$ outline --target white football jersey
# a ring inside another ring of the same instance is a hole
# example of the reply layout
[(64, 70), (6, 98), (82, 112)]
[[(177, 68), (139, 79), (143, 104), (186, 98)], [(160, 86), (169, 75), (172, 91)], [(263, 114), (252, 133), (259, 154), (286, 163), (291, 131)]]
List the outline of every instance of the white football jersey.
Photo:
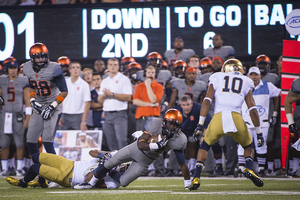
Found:
[(254, 84), (252, 80), (248, 77), (244, 76), (238, 72), (232, 72), (228, 73), (218, 72), (210, 76), (209, 81), (209, 85), (212, 84), (215, 91), (215, 114), (216, 114), (222, 111), (232, 111), (236, 112), (241, 113), (241, 108), (245, 98), (249, 91), (254, 89)]

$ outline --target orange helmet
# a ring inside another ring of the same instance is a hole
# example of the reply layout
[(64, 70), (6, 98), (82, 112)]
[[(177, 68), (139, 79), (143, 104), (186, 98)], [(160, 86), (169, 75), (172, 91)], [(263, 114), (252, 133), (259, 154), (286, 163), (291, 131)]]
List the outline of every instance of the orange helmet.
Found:
[(202, 70), (204, 68), (213, 66), (212, 65), (212, 61), (209, 57), (205, 57), (200, 60), (200, 65), (199, 69)]
[(163, 135), (165, 135), (168, 139), (174, 136), (174, 134), (180, 133), (179, 132), (183, 119), (181, 112), (176, 109), (170, 109), (165, 112), (162, 124)]
[(142, 70), (142, 68), (140, 64), (136, 62), (132, 62), (128, 65), (127, 70), (127, 75), (130, 79), (135, 80), (136, 80), (137, 77), (136, 74), (137, 71)]
[(257, 67), (260, 69), (261, 73), (262, 74), (266, 74), (268, 70), (269, 72), (271, 65), (271, 61), (269, 57), (263, 54), (262, 54), (258, 56), (257, 57), (255, 62)]
[[(174, 62), (173, 66), (173, 70), (175, 77), (182, 78), (184, 78), (186, 70), (188, 67), (186, 63), (187, 62), (185, 62), (182, 60), (178, 60)], [(178, 73), (181, 72), (183, 73)]]
[(162, 56), (157, 52), (152, 52), (148, 54), (147, 59), (147, 63), (148, 65), (152, 65), (156, 68), (160, 69), (162, 66)]
[(57, 63), (61, 65), (62, 66), (68, 66), (68, 68), (71, 62), (71, 60), (66, 56), (62, 56), (57, 59)]
[[(47, 47), (42, 43), (36, 43), (30, 48), (29, 52), (31, 59), (31, 61), (34, 66), (38, 66), (39, 68), (44, 67), (45, 64), (49, 62), (49, 55)], [(35, 62), (35, 58), (45, 58), (45, 60), (44, 61), (40, 63), (41, 62)]]
[(168, 70), (169, 68), (168, 63), (166, 61), (162, 60), (162, 69)]
[[(130, 62), (135, 62), (135, 59), (132, 57), (122, 57), (121, 62), (121, 66), (120, 70), (121, 72), (125, 72), (127, 70), (128, 66), (128, 64), (132, 63)], [(127, 66), (127, 67), (125, 66), (126, 64)]]

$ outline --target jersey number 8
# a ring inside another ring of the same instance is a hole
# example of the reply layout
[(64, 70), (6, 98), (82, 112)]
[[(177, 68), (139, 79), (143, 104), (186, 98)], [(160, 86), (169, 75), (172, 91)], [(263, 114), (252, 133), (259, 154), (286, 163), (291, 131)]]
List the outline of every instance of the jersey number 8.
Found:
[(52, 94), (51, 89), (49, 86), (47, 81), (43, 80), (38, 81), (34, 80), (30, 80), (30, 84), (32, 89), (33, 88), (36, 90), (36, 94), (40, 96), (50, 96)]

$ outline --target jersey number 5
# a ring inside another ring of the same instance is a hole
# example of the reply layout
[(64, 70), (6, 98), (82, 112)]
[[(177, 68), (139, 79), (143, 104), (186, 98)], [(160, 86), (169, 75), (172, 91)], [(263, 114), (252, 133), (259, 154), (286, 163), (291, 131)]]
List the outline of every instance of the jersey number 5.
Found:
[(7, 87), (7, 94), (11, 95), (11, 98), (9, 98), (8, 97), (7, 102), (14, 102), (15, 100), (16, 93), (15, 92), (15, 87)]
[(239, 93), (241, 92), (243, 80), (241, 78), (235, 77), (234, 77), (231, 82), (231, 86), (229, 89), (229, 79), (230, 77), (228, 76), (226, 76), (224, 77), (225, 83), (224, 87), (222, 91), (225, 92), (229, 92), (231, 87), (231, 91), (234, 93), (240, 94)]
[(52, 94), (51, 89), (49, 86), (47, 81), (43, 80), (38, 81), (34, 80), (30, 80), (30, 83), (31, 87), (35, 89), (36, 90), (36, 94), (40, 96), (50, 96)]

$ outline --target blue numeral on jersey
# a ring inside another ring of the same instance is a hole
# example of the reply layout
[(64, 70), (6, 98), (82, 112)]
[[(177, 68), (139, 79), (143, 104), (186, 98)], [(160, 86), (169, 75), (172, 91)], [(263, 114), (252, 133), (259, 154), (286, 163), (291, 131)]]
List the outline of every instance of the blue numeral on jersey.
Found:
[[(231, 90), (234, 94), (235, 93), (239, 94), (241, 92), (243, 80), (241, 78), (235, 77), (232, 80), (231, 86)], [(228, 86), (229, 84), (229, 76), (225, 76), (224, 78), (225, 82), (225, 85), (222, 91), (225, 92), (229, 92), (230, 90)]]

